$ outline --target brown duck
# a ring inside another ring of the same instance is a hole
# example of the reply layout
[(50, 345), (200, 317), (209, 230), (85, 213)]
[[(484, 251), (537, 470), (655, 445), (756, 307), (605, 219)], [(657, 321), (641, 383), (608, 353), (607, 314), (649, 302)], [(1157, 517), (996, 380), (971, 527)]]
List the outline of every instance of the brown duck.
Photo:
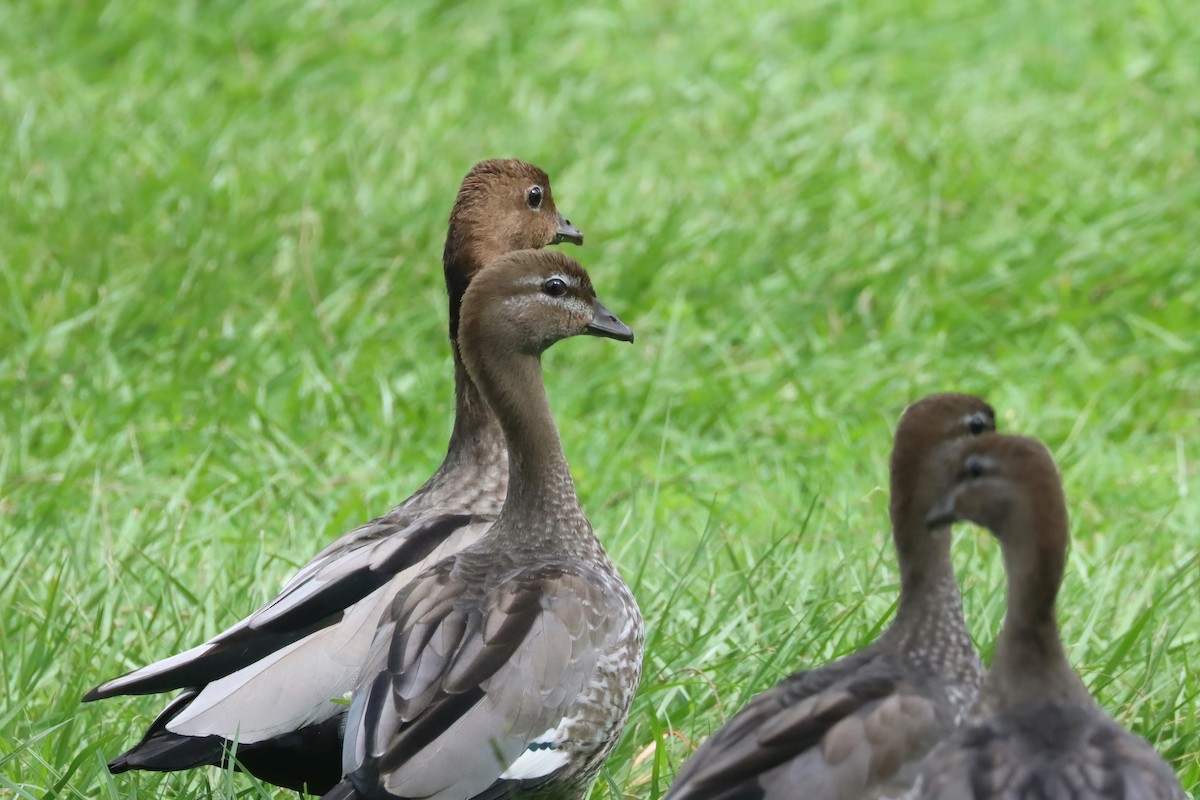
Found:
[(630, 341), (634, 334), (598, 301), (586, 271), (559, 253), (528, 251), (506, 255), (478, 274), (463, 298), (459, 341), (464, 363), (481, 394), (495, 411), (509, 449), (509, 490), (499, 517), (481, 540), (427, 568), (397, 595), (384, 616), (372, 646), (372, 657), (355, 690), (345, 735), (344, 768), (348, 776), (326, 798), (454, 800), (509, 797), (582, 798), (622, 730), (640, 677), (643, 643), (642, 618), (632, 594), (611, 563), (580, 507), (542, 382), (541, 353), (556, 342), (582, 333)]
[(391, 597), (427, 566), (477, 540), (499, 512), (507, 487), (506, 451), (500, 429), (464, 367), (457, 341), (460, 302), (472, 278), (488, 262), (507, 252), (567, 241), (582, 244), (582, 234), (557, 212), (547, 175), (536, 166), (515, 160), (491, 160), (478, 163), (463, 180), (451, 214), (443, 258), (455, 369), (456, 415), (446, 457), (432, 477), (406, 501), (383, 516), (345, 534), (314, 557), (263, 608), (202, 645), (104, 683), (83, 698), (88, 701), (120, 695), (184, 690), (154, 721), (140, 743), (108, 764), (114, 774), (132, 769), (170, 771), (223, 763), (235, 739), (237, 765), (272, 783), (315, 793), (325, 792), (341, 778), (341, 734), (346, 708), (342, 700), (356, 682), (378, 620)]
[(894, 621), (878, 639), (858, 652), (817, 668), (793, 674), (754, 699), (701, 746), (684, 765), (666, 795), (671, 800), (710, 800), (803, 798), (837, 800), (877, 797), (906, 790), (914, 779), (918, 763), (940, 739), (946, 737), (973, 704), (983, 671), (963, 620), (961, 599), (951, 560), (949, 525), (931, 535), (925, 531), (925, 518), (935, 499), (929, 460), (941, 443), (995, 429), (994, 411), (982, 400), (969, 394), (933, 394), (908, 407), (898, 423), (890, 465), (890, 515), (900, 571), (900, 596)]
[(1176, 775), (1148, 743), (1119, 726), (1094, 700), (1068, 662), (1059, 635), (1055, 608), (1069, 541), (1068, 517), (1060, 477), (1048, 449), (1035, 439), (988, 434), (946, 449), (942, 471), (952, 486), (929, 515), (928, 525), (939, 532), (953, 522), (969, 521), (989, 529), (1000, 543), (1007, 575), (1008, 610), (996, 644), (993, 662), (981, 690), (978, 720), (940, 746), (923, 766), (914, 797), (942, 800), (1181, 800), (1186, 797)]

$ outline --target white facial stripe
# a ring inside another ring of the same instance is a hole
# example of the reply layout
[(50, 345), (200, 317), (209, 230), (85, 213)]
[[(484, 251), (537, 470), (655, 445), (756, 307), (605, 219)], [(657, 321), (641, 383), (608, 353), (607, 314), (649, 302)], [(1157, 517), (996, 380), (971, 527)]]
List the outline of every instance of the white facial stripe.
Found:
[(563, 281), (570, 287), (575, 288), (579, 288), (579, 281), (575, 276), (557, 273), (547, 277), (527, 276), (519, 280), (519, 285), (532, 288), (536, 287), (540, 290), (543, 285), (550, 279), (557, 278)]

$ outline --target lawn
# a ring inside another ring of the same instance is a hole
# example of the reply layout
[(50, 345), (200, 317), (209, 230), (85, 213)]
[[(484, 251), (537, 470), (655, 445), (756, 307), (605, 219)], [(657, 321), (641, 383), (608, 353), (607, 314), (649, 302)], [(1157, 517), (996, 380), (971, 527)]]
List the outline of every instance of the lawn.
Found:
[[(635, 346), (573, 339), (547, 354), (547, 385), (585, 510), (639, 597), (649, 630), (645, 677), (625, 736), (592, 797), (657, 797), (692, 745), (778, 677), (860, 647), (890, 619), (898, 579), (886, 537), (886, 466), (893, 424), (908, 401), (941, 388), (981, 392), (999, 409), (1002, 429), (1043, 437), (1064, 471), (1075, 536), (1059, 610), (1071, 660), (1108, 710), (1164, 753), (1194, 796), (1200, 786), (1200, 37), (1183, 2), (914, 0), (892, 3), (767, 2), (515, 3), (124, 1), (0, 4), (0, 718), (0, 797), (288, 797), (221, 770), (109, 777), (103, 763), (136, 739), (166, 698), (119, 699), (81, 707), (77, 699), (97, 681), (196, 644), (254, 609), (330, 538), (405, 498), (437, 465), (449, 431), (451, 389), (440, 259), (447, 214), (461, 175), (484, 156), (524, 157), (551, 172), (558, 205), (588, 237), (579, 257), (606, 303), (638, 333)], [(986, 656), (1004, 610), (999, 550), (983, 531), (963, 529), (955, 541), (969, 621)]]

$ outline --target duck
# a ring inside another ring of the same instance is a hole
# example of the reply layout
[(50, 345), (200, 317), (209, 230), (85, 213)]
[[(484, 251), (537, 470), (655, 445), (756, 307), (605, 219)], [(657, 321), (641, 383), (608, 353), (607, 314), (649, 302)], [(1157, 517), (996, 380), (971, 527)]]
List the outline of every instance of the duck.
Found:
[(943, 800), (1066, 800), (1073, 797), (1094, 800), (1185, 800), (1184, 790), (1171, 768), (1146, 741), (1123, 728), (1101, 708), (1068, 662), (1058, 629), (1056, 605), (1069, 545), (1068, 514), (1061, 479), (1050, 451), (1036, 438), (991, 433), (949, 448), (941, 456), (948, 487), (927, 516), (927, 526), (937, 531), (963, 521), (987, 528), (999, 543), (1007, 578), (1007, 610), (972, 721), (937, 748), (925, 763), (910, 797)]
[(432, 476), (411, 496), (385, 514), (344, 534), (311, 558), (267, 604), (203, 644), (100, 684), (83, 698), (84, 703), (111, 697), (183, 690), (154, 720), (140, 741), (107, 764), (113, 774), (134, 770), (170, 771), (225, 764), (233, 752), (236, 767), (279, 786), (320, 795), (341, 780), (341, 736), (346, 710), (345, 699), (358, 677), (378, 621), (392, 595), (431, 564), (477, 540), (498, 515), (508, 488), (507, 452), (499, 425), (464, 367), (458, 344), (459, 306), (472, 278), (485, 264), (508, 252), (561, 243), (583, 244), (583, 233), (557, 210), (548, 175), (536, 165), (513, 159), (490, 159), (476, 164), (462, 180), (450, 216), (443, 257), (455, 382), (455, 415), (445, 458)]
[(501, 797), (582, 799), (623, 729), (640, 676), (644, 642), (643, 621), (636, 600), (610, 560), (581, 508), (543, 385), (542, 352), (564, 338), (585, 334), (632, 342), (634, 333), (599, 301), (585, 270), (559, 252), (527, 251), (504, 255), (475, 276), (462, 299), (459, 344), (468, 373), (499, 421), (508, 449), (508, 492), (498, 517), (480, 540), (428, 567), (393, 598), (375, 634), (369, 663), (353, 693), (344, 740), (344, 779), (324, 800), (420, 798), (434, 800)]
[(886, 630), (864, 648), (820, 667), (794, 673), (756, 697), (710, 737), (685, 762), (664, 796), (670, 800), (732, 800), (736, 798), (873, 798), (908, 789), (921, 759), (964, 718), (976, 696), (984, 671), (967, 630), (951, 557), (949, 526), (929, 534), (924, 520), (935, 499), (929, 461), (940, 444), (995, 430), (995, 411), (983, 399), (969, 394), (937, 392), (906, 407), (897, 424), (891, 456), (889, 514), (901, 579), (896, 615)]

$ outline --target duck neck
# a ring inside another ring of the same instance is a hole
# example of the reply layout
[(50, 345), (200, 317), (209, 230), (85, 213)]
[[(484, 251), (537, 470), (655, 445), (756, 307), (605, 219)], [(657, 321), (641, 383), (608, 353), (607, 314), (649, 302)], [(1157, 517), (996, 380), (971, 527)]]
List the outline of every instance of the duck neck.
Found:
[(455, 373), (455, 417), (445, 459), (438, 473), (449, 474), (494, 470), (502, 474), (506, 455), (503, 433), (495, 416), (472, 379), (463, 362), (458, 336), (462, 297), (469, 283), (468, 276), (476, 271), (465, 246), (453, 246), (460, 241), (452, 227), (444, 254), (444, 270), (449, 303), (449, 329)]
[(905, 626), (917, 623), (923, 619), (950, 614), (962, 619), (962, 600), (951, 557), (950, 532), (949, 527), (931, 531), (924, 530), (923, 521), (904, 523), (913, 530), (901, 531), (895, 536), (900, 572), (900, 591), (895, 624)]
[(453, 356), (455, 371), (455, 418), (443, 467), (444, 471), (470, 470), (474, 471), (503, 467), (506, 453), (503, 433), (498, 421), (469, 374), (462, 360), (457, 341), (452, 341)]
[[(1093, 705), (1094, 701), (1078, 676), (1070, 667), (1059, 633), (1056, 614), (1056, 599), (1062, 577), (1066, 549), (1041, 546), (1037, 543), (1060, 540), (1058, 536), (1047, 538), (998, 532), (997, 536), (1002, 543), (1013, 543), (1003, 548), (1007, 576), (1007, 611), (997, 643), (985, 690), (988, 700), (997, 710), (1047, 702), (1057, 702), (1075, 705)], [(1039, 524), (1031, 519), (1024, 524)], [(1055, 524), (1044, 519), (1041, 524)]]
[(894, 529), (900, 572), (900, 595), (895, 617), (883, 639), (923, 666), (942, 673), (950, 673), (965, 682), (977, 685), (983, 672), (963, 617), (961, 596), (951, 558), (949, 528), (930, 531), (924, 529), (923, 520), (905, 520)]
[(515, 545), (531, 545), (544, 549), (555, 546), (557, 538), (553, 533), (571, 527), (587, 527), (587, 521), (578, 503), (573, 482), (545, 391), (539, 356), (520, 353), (483, 352), (471, 365), (481, 393), (494, 410), (508, 447), (508, 493), (499, 517), (492, 530), (498, 536), (509, 539)]
[(948, 526), (931, 531), (927, 529), (925, 518), (932, 501), (923, 482), (922, 451), (904, 436), (903, 431), (898, 431), (889, 466), (890, 484), (889, 514), (900, 574), (900, 595), (891, 635), (905, 639), (912, 635), (929, 637), (926, 629), (933, 628), (939, 630), (956, 629), (958, 646), (964, 644), (974, 654), (962, 615), (962, 600), (951, 557), (951, 532)]

